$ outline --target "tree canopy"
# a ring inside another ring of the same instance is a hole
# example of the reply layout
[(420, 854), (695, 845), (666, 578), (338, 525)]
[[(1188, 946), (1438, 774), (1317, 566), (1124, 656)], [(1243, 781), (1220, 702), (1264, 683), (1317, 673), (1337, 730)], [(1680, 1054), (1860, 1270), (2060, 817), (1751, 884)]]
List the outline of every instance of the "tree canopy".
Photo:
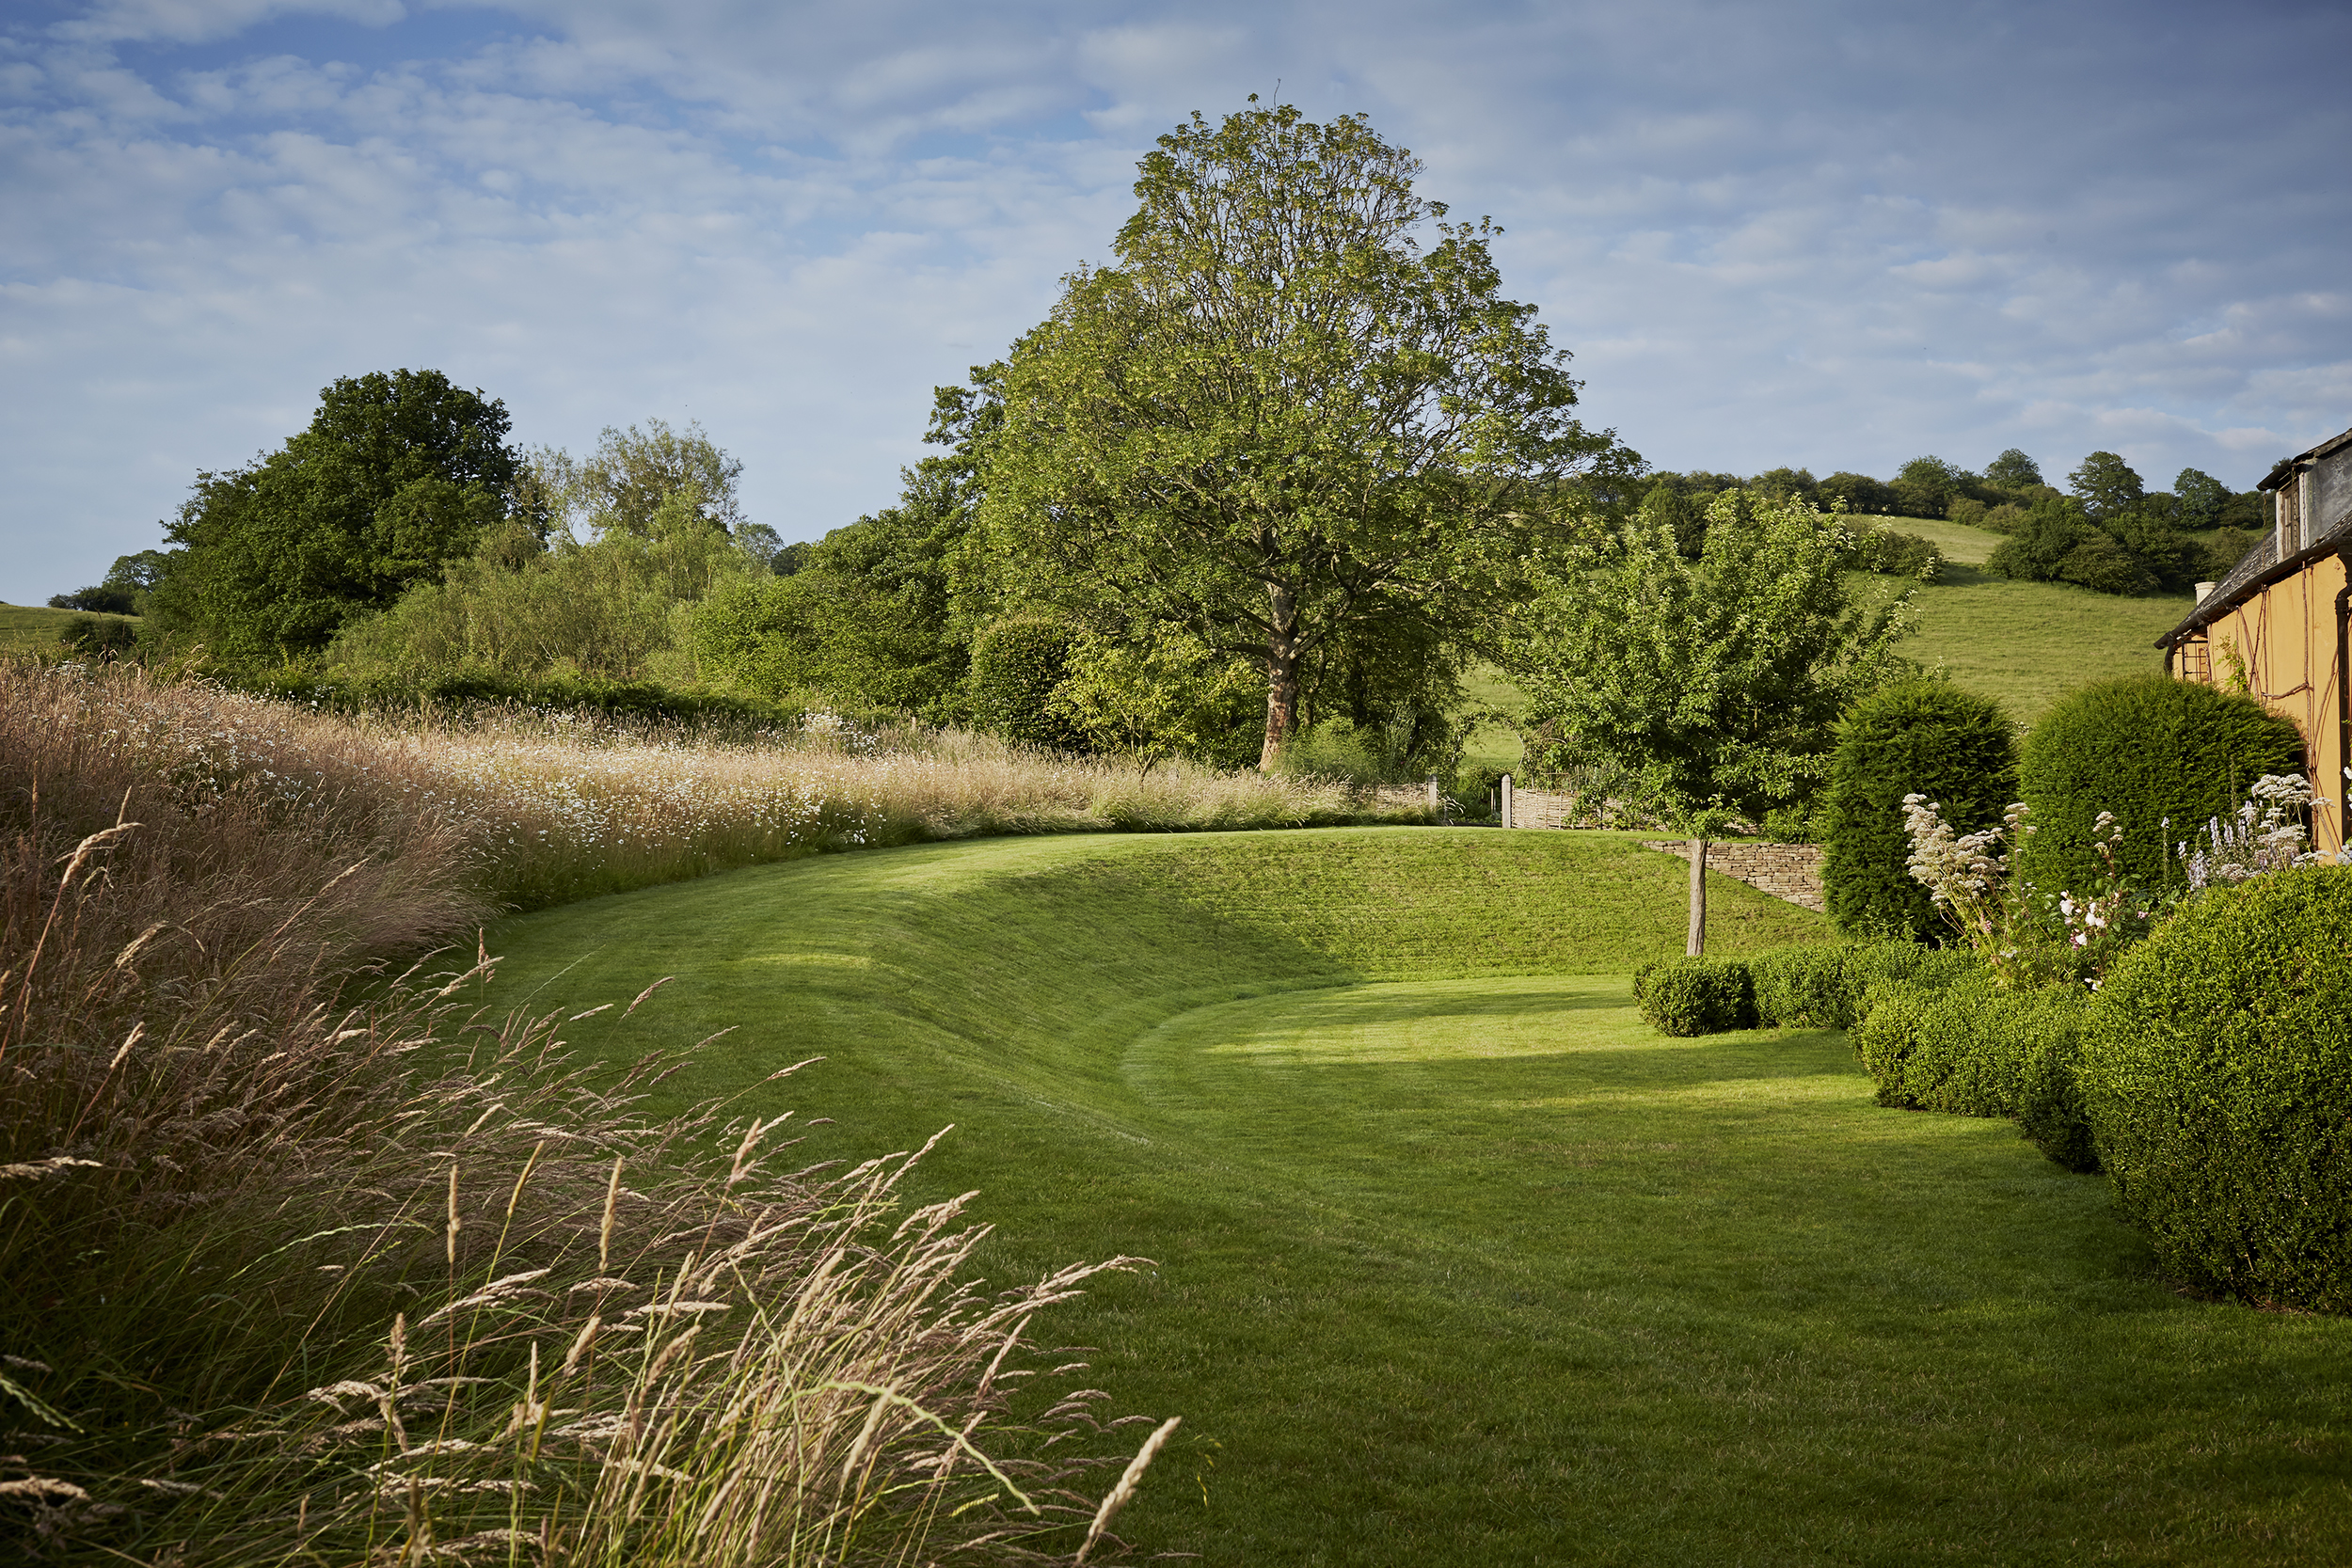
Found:
[(1703, 551), (1696, 562), (1684, 559), (1668, 524), (1637, 519), (1609, 551), (1586, 550), (1574, 568), (1547, 575), (1506, 655), (1505, 666), (1529, 694), (1528, 721), (1631, 770), (1662, 814), (1708, 837), (1709, 817), (1737, 813), (1756, 821), (1775, 807), (1811, 800), (1826, 774), (1839, 716), (1853, 700), (1911, 667), (1894, 650), (1911, 626), (1908, 589), (1882, 601), (1858, 601), (1847, 577), (1855, 539), (1845, 524), (1800, 499), (1728, 491), (1711, 502)]
[(2121, 455), (2106, 451), (2093, 451), (2067, 477), (2070, 488), (2092, 521), (2102, 524), (2141, 500), (2145, 494), (2144, 481)]
[(501, 402), (455, 387), (438, 371), (401, 371), (340, 379), (325, 389), (310, 427), (240, 470), (202, 473), (167, 537), (180, 547), (150, 596), (151, 611), (171, 629), (195, 635), (232, 660), (280, 659), (316, 652), (355, 615), (389, 605), (413, 585), (437, 578), (444, 562), (469, 556), (486, 528), (504, 519), (518, 460), (504, 442), (510, 420)]
[(2038, 463), (2020, 449), (2012, 448), (2004, 451), (1985, 467), (1984, 476), (1990, 482), (2017, 490), (2044, 483)]
[(1318, 126), (1287, 106), (1246, 109), (1213, 126), (1196, 113), (1141, 163), (1137, 208), (1116, 238), (1117, 263), (1072, 274), (1053, 315), (1017, 343), (998, 377), (1003, 423), (988, 442), (982, 514), (992, 561), (1013, 594), (1094, 620), (1184, 628), (1207, 651), (1262, 659), (1267, 687), (1261, 766), (1270, 766), (1298, 720), (1302, 675), (1319, 650), (1361, 629), (1416, 625), (1445, 638), (1470, 638), (1539, 533), (1565, 512), (1562, 489), (1580, 475), (1639, 465), (1608, 433), (1586, 432), (1572, 416), (1579, 388), (1530, 307), (1502, 298), (1488, 223), (1454, 224), (1412, 187), (1422, 166), (1355, 116)]

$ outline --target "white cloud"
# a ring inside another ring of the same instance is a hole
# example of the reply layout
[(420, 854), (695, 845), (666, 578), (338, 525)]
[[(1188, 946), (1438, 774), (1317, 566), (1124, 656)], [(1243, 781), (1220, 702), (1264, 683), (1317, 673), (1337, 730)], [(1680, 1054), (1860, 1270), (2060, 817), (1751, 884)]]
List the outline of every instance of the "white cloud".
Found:
[(2315, 59), (2352, 43), (2352, 25), (2326, 7), (2231, 15), (2120, 4), (1898, 14), (1843, 0), (1757, 9), (1705, 4), (1425, 7), (1023, 0), (983, 8), (906, 0), (847, 8), (708, 0), (517, 0), (507, 7), (103, 0), (51, 29), (0, 32), (0, 438), (10, 599), (72, 587), (151, 535), (198, 467), (235, 463), (298, 428), (326, 379), (397, 364), (434, 364), (510, 402), (519, 438), (583, 444), (605, 423), (695, 416), (744, 459), (752, 510), (790, 535), (817, 532), (887, 501), (917, 444), (930, 386), (994, 355), (1043, 312), (1071, 264), (1105, 254), (1150, 139), (1196, 106), (1214, 115), (1275, 88), (1316, 117), (1360, 110), (1429, 164), (1423, 188), (1465, 215), (1495, 214), (1508, 291), (1534, 301), (1587, 381), (1586, 410), (1663, 465), (1752, 471), (1784, 462), (1883, 472), (1926, 450), (1973, 464), (2021, 444), (2057, 473), (2108, 444), (2161, 480), (2189, 463), (2245, 484), (2276, 456), (2352, 422), (2352, 303), (2340, 279), (2352, 198), (2332, 167), (2352, 110), (2254, 91), (2281, 40)]

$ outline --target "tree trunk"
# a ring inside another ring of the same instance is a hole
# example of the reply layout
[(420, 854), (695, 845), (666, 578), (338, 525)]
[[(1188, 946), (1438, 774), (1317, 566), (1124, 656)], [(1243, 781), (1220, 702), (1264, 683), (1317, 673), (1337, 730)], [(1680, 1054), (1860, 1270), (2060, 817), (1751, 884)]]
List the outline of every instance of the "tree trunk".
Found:
[(1689, 916), (1686, 953), (1692, 957), (1703, 957), (1706, 932), (1706, 906), (1705, 873), (1708, 841), (1699, 837), (1690, 839)]
[(1268, 693), (1265, 734), (1259, 766), (1262, 771), (1270, 771), (1296, 726), (1301, 664), (1295, 596), (1285, 588), (1269, 586), (1269, 628), (1267, 650)]

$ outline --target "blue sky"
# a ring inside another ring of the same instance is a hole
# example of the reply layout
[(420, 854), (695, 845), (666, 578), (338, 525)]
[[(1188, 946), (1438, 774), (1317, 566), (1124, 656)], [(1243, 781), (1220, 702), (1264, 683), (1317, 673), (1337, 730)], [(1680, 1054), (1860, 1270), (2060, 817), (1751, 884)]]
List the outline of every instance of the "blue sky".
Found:
[(501, 7), (411, 0), (14, 0), (0, 35), (0, 599), (24, 604), (96, 579), (117, 554), (150, 546), (199, 469), (234, 467), (303, 426), (326, 381), (392, 366), (434, 367), (505, 400), (518, 441), (585, 449), (606, 424), (695, 419), (743, 462), (746, 512), (790, 538), (812, 537), (892, 500), (937, 384), (993, 356), (1049, 309), (1064, 272), (1106, 254), (1142, 150), (1180, 118), (1279, 91), (1318, 119), (1358, 110), (1425, 161), (1424, 193), (1501, 223), (1505, 292), (1533, 302), (1586, 382), (1585, 412), (1664, 468), (1891, 470), (1928, 451), (1973, 467), (2017, 445), (2057, 478), (2092, 449), (2120, 451), (2157, 485), (2192, 465), (2244, 488), (2277, 458), (2352, 424), (2352, 185), (2340, 171), (2352, 123), (2334, 67), (2352, 53), (2352, 12), (2338, 5), (1454, 4), (873, 0), (852, 8), (703, 0), (524, 0)]

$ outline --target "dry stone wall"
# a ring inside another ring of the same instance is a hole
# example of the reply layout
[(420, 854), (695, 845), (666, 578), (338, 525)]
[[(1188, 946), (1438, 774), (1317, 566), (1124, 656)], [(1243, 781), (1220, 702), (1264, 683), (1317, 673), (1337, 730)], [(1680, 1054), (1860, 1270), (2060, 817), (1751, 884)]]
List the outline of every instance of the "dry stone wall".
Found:
[[(1820, 875), (1823, 851), (1820, 847), (1801, 845), (1709, 843), (1706, 865), (1768, 894), (1818, 912), (1826, 912)], [(1643, 847), (1689, 859), (1690, 847), (1687, 841), (1644, 840)]]

